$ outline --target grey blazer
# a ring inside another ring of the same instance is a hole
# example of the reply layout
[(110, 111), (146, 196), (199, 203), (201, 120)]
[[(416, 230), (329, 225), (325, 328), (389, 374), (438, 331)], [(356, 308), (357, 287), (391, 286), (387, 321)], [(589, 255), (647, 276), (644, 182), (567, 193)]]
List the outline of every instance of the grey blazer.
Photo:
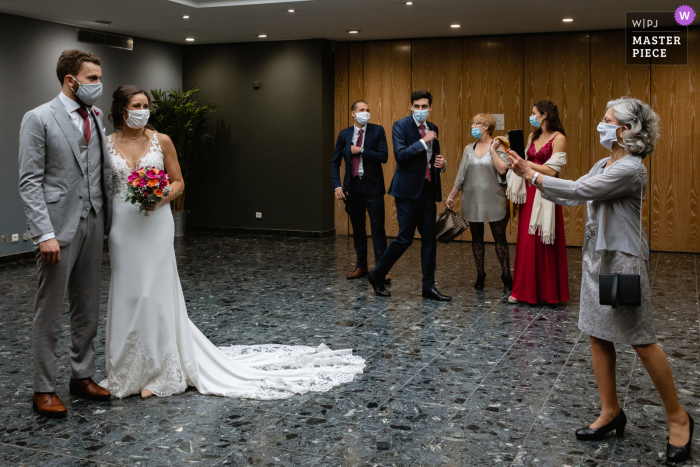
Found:
[[(604, 167), (610, 158), (606, 158), (597, 162), (588, 174), (575, 181), (549, 177), (543, 179), (543, 197), (557, 204), (572, 206), (583, 204), (588, 201), (601, 203), (598, 213), (597, 226), (596, 251), (619, 251), (639, 257), (640, 217), (640, 190), (643, 186), (646, 194), (647, 180), (647, 173), (640, 157), (628, 154), (608, 168)], [(646, 231), (642, 230), (642, 257), (647, 261), (649, 252)], [(603, 235), (604, 212), (604, 201), (609, 201), (606, 230)]]
[[(19, 151), (19, 189), (27, 219), (28, 234), (32, 239), (53, 231), (60, 246), (69, 245), (74, 236), (81, 218), (83, 202), (76, 187), (83, 178), (88, 176), (86, 171), (79, 163), (80, 150), (75, 137), (76, 129), (59, 97), (26, 113), (21, 124)], [(97, 135), (101, 140), (103, 153), (102, 182), (105, 216), (105, 235), (109, 233), (112, 217), (112, 165), (107, 149), (101, 111), (94, 107), (90, 111), (96, 123)]]

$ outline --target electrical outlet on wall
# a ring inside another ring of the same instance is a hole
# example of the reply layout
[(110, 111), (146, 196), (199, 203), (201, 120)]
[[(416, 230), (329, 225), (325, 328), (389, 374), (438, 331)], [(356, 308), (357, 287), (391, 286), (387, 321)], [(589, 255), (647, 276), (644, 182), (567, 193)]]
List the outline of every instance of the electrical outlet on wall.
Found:
[(24, 233), (23, 235), (23, 239), (24, 241), (28, 241), (29, 239), (28, 235), (26, 234), (28, 233)]
[(256, 217), (257, 219), (261, 219), (262, 217), (262, 212), (256, 212)]
[(8, 243), (8, 235), (2, 235), (0, 238), (2, 243)]
[(19, 234), (12, 234), (12, 242), (16, 242), (19, 241)]

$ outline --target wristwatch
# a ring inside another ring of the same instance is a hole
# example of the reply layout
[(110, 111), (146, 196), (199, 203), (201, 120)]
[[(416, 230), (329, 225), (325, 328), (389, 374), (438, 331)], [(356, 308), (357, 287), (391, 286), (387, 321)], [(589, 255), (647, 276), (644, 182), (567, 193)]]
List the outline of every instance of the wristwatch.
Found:
[(363, 154), (364, 152), (364, 148), (362, 148), (364, 147), (360, 148), (360, 154)]
[(529, 182), (533, 185), (537, 184), (536, 183), (536, 180), (539, 175), (539, 172), (535, 172), (535, 173), (531, 181)]

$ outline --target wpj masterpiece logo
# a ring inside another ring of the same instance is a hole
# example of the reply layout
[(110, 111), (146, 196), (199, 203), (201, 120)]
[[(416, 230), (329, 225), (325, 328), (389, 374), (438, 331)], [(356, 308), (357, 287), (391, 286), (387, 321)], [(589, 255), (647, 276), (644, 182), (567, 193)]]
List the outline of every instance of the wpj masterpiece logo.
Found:
[(665, 12), (626, 12), (626, 65), (688, 65), (688, 26), (695, 20), (695, 13), (691, 7), (683, 5), (675, 11)]

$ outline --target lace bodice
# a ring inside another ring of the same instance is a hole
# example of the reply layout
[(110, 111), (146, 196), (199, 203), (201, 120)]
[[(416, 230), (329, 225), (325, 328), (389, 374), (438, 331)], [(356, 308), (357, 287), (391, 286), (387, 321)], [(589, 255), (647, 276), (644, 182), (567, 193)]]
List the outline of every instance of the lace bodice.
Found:
[(113, 178), (112, 182), (113, 192), (113, 203), (115, 204), (124, 202), (127, 190), (127, 179), (132, 172), (140, 167), (151, 166), (164, 171), (164, 158), (162, 150), (160, 146), (156, 131), (154, 131), (150, 140), (148, 149), (137, 162), (136, 167), (131, 167), (118, 148), (114, 140), (114, 135), (107, 136), (107, 146), (109, 155), (112, 159), (112, 167)]
[(527, 159), (539, 165), (543, 165), (546, 161), (550, 159), (553, 153), (553, 142), (556, 137), (556, 134), (554, 138), (553, 136), (540, 150), (536, 150), (534, 142), (531, 143), (527, 151)]

